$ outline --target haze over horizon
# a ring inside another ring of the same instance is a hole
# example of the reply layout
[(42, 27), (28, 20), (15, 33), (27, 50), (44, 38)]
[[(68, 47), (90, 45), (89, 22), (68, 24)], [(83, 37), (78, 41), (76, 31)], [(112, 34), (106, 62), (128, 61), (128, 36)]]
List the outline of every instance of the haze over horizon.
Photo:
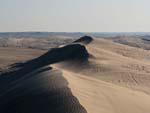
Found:
[(90, 0), (53, 0), (12, 0), (14, 1), (6, 0), (0, 0), (0, 12), (1, 16), (0, 23), (0, 32), (11, 32), (34, 31), (38, 31), (61, 32), (149, 32), (150, 26), (150, 12), (149, 14), (150, 9), (149, 7), (150, 1), (146, 0)]

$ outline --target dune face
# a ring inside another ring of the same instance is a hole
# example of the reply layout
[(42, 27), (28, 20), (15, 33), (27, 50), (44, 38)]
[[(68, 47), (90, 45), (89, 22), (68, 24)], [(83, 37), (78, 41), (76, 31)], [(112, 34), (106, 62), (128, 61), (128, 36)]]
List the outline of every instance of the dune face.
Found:
[(0, 111), (3, 113), (34, 113), (32, 112), (39, 113), (86, 113), (86, 111), (80, 104), (76, 97), (73, 96), (69, 87), (68, 88), (68, 83), (62, 75), (60, 71), (56, 70), (51, 70), (51, 68), (47, 67), (43, 67), (23, 76), (23, 78), (19, 78), (15, 81), (11, 81), (11, 87), (7, 88), (2, 94), (0, 100)]
[(13, 65), (11, 69), (14, 70), (7, 73), (4, 73), (0, 75), (0, 111), (3, 113), (34, 113), (32, 112), (39, 113), (87, 113), (86, 111), (79, 102), (77, 98), (73, 96), (73, 95), (69, 87), (68, 88), (68, 83), (62, 75), (62, 72), (49, 67), (48, 65), (58, 62), (65, 61), (73, 60), (86, 61), (88, 58), (88, 53), (85, 48), (85, 47), (79, 44), (71, 44), (73, 45), (68, 45), (61, 48), (58, 48), (52, 49), (43, 55), (39, 57), (24, 63)]
[[(29, 73), (34, 70), (39, 68), (45, 66), (55, 63), (67, 60), (76, 60), (87, 61), (89, 56), (88, 52), (87, 52), (85, 47), (83, 45), (77, 44), (71, 44), (73, 45), (68, 45), (61, 48), (56, 48), (52, 49), (43, 55), (42, 55), (39, 57), (29, 61), (21, 64), (22, 63), (13, 66), (12, 68), (19, 68), (19, 70), (8, 73), (3, 73), (5, 74), (1, 75), (0, 81), (1, 81), (7, 84), (9, 81), (17, 79), (18, 76), (19, 78), (22, 74), (22, 76)], [(7, 76), (4, 75), (9, 75)]]
[(87, 36), (85, 36), (73, 42), (73, 43), (56, 48), (51, 49), (47, 52), (39, 57), (33, 59), (23, 63), (18, 63), (11, 66), (10, 71), (0, 74), (0, 112), (5, 113), (73, 113), (150, 113), (150, 81), (149, 83), (150, 77), (150, 51), (142, 49), (116, 43), (110, 40), (101, 39), (97, 39)]
[[(55, 48), (50, 50), (50, 51), (38, 58), (36, 60), (40, 62), (39, 64), (44, 63), (46, 63), (43, 65), (50, 64), (63, 61), (68, 60), (87, 60), (89, 56), (89, 55), (86, 49), (83, 45), (77, 44), (70, 44), (72, 45), (68, 45), (61, 48)], [(41, 60), (42, 62), (39, 61)]]

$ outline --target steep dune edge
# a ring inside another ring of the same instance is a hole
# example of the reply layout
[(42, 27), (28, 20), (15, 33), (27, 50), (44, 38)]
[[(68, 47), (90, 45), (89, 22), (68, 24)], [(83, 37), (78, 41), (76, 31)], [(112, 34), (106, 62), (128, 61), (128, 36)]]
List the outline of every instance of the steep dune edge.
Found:
[(76, 61), (84, 62), (88, 60), (89, 55), (84, 45), (78, 44), (71, 44), (63, 47), (51, 49), (46, 53), (37, 58), (31, 60), (27, 62), (23, 63), (14, 64), (10, 69), (12, 69), (12, 70), (5, 73), (1, 73), (0, 76), (0, 112), (5, 113), (87, 113), (86, 109), (80, 104), (78, 100), (72, 93), (69, 87), (68, 88), (68, 83), (66, 79), (62, 76), (61, 70), (56, 70), (53, 68), (48, 65), (50, 65), (58, 62), (67, 61), (71, 60)]
[(5, 91), (0, 93), (0, 112), (3, 113), (87, 113), (85, 109), (83, 107), (79, 102), (77, 98), (73, 95), (69, 87), (68, 88), (68, 83), (64, 77), (62, 75), (61, 71), (55, 69), (51, 69), (51, 68), (47, 66), (48, 67), (43, 67), (33, 71), (34, 72), (29, 73), (25, 75), (21, 78), (19, 78), (15, 81), (11, 81), (11, 87), (7, 88)]

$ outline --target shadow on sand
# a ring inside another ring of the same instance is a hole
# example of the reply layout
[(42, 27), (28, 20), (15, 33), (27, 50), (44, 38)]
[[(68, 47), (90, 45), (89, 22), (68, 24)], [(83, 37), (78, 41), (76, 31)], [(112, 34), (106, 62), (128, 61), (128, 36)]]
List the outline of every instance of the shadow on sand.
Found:
[(76, 97), (74, 97), (70, 89), (69, 89), (67, 80), (62, 76), (62, 72), (58, 70), (53, 69), (48, 65), (55, 63), (68, 60), (74, 60), (87, 61), (89, 56), (89, 55), (84, 46), (79, 44), (72, 44), (60, 48), (56, 48), (52, 49), (43, 55), (39, 57), (24, 63), (20, 63), (10, 66), (12, 71), (0, 74), (0, 113), (87, 113), (85, 109), (83, 107), (79, 102)]

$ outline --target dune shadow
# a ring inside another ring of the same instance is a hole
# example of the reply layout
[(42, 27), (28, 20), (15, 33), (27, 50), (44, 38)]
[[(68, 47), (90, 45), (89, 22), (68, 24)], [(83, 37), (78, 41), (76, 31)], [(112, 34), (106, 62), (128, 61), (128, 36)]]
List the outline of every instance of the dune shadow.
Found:
[(79, 44), (74, 44), (59, 48), (55, 48), (48, 51), (48, 52), (41, 56), (37, 58), (31, 60), (24, 63), (20, 63), (14, 64), (10, 66), (10, 71), (3, 73), (0, 74), (0, 112), (3, 113), (87, 113), (76, 97), (74, 97), (69, 87), (68, 88), (68, 83), (66, 79), (62, 76), (62, 72), (60, 70), (56, 70), (49, 66), (51, 64), (67, 60), (87, 60), (88, 58), (88, 52), (87, 52), (85, 47)]

